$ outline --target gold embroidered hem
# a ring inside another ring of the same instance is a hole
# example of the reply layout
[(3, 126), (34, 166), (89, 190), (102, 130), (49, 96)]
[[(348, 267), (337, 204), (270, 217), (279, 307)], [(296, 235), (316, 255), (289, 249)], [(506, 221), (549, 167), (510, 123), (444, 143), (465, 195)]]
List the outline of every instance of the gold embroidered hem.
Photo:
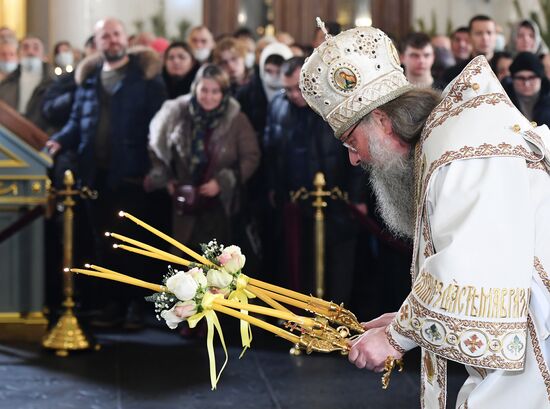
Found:
[(538, 257), (534, 257), (534, 265), (535, 269), (539, 275), (540, 278), (547, 290), (550, 292), (550, 279), (547, 274), (543, 267), (541, 262)]
[[(450, 89), (447, 95), (434, 109), (429, 116), (426, 123), (428, 127), (439, 114), (444, 114), (450, 110), (456, 104), (463, 101), (463, 92), (471, 88), (471, 81), (472, 77), (481, 73), (483, 65), (486, 62), (479, 58), (474, 58), (454, 81), (454, 85)], [(426, 136), (423, 134), (422, 139), (424, 140)]]
[(458, 315), (463, 318), (488, 319), (519, 319), (523, 320), (527, 317), (530, 297), (530, 288), (522, 288), (480, 287), (462, 283), (454, 278), (450, 281), (443, 281), (423, 270), (415, 281), (412, 291), (417, 300), (429, 309), (439, 311), (449, 315)]
[(540, 373), (544, 381), (546, 388), (549, 401), (550, 401), (550, 373), (547, 365), (542, 354), (541, 348), (539, 344), (537, 333), (531, 317), (528, 317), (527, 324), (533, 347), (534, 353)]
[(433, 408), (446, 409), (446, 404), (447, 368), (447, 360), (437, 355), (430, 351), (423, 349), (421, 355), (421, 408)]
[(440, 409), (445, 409), (446, 405), (447, 387), (447, 360), (441, 357), (437, 356), (436, 360), (437, 360), (438, 375), (437, 380), (440, 391), (438, 395), (438, 400)]
[(545, 172), (548, 173), (548, 169), (544, 162), (529, 162), (526, 166), (530, 169), (536, 170), (540, 170)]
[(538, 162), (542, 160), (542, 157), (528, 150), (523, 145), (513, 145), (503, 142), (497, 145), (485, 143), (478, 146), (464, 146), (458, 150), (447, 151), (438, 159), (431, 163), (429, 169), (423, 179), (421, 193), (419, 197), (421, 202), (419, 207), (423, 205), (428, 183), (434, 171), (443, 166), (457, 160), (480, 158), (499, 157), (521, 157), (530, 162)]
[(411, 293), (399, 311), (406, 309), (411, 312), (406, 317), (398, 313), (396, 320), (392, 324), (392, 328), (399, 334), (412, 340), (420, 346), (429, 350), (442, 357), (468, 365), (492, 369), (502, 369), (515, 371), (523, 369), (525, 353), (527, 325), (525, 321), (513, 322), (490, 322), (459, 319), (429, 310), (420, 304)]
[(388, 341), (393, 348), (397, 351), (402, 354), (406, 354), (406, 350), (400, 346), (391, 334), (390, 327), (388, 326), (385, 331)]
[(428, 218), (424, 216), (423, 221), (423, 237), (425, 242), (424, 257), (427, 258), (435, 254), (435, 252), (431, 238), (429, 223)]
[(450, 118), (457, 116), (466, 109), (473, 109), (478, 107), (483, 104), (496, 105), (500, 103), (503, 103), (513, 108), (513, 105), (505, 93), (493, 93), (478, 96), (454, 108), (447, 111), (442, 115), (436, 119), (427, 122), (422, 134), (421, 142), (424, 142), (430, 135), (435, 128), (441, 125)]

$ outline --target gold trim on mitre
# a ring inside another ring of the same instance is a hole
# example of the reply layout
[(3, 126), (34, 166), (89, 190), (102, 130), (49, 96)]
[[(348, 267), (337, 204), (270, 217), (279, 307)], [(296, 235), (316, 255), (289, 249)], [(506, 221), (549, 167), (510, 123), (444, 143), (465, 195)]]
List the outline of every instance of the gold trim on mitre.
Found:
[(386, 34), (380, 30), (372, 27), (359, 27), (342, 32), (334, 37), (329, 36), (306, 60), (302, 68), (300, 78), (300, 88), (307, 103), (316, 112), (331, 126), (337, 139), (348, 129), (374, 109), (396, 98), (412, 88), (404, 75), (395, 46)]

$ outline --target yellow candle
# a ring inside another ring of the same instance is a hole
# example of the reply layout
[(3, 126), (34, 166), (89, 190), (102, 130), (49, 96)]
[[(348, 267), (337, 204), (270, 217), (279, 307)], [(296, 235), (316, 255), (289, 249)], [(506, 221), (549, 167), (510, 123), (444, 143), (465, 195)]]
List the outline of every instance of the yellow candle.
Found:
[[(158, 286), (162, 289), (158, 291), (162, 291), (166, 288), (164, 286), (160, 286), (156, 284), (147, 282), (127, 275), (125, 275), (109, 269), (95, 265), (86, 265), (91, 268), (107, 275), (115, 276), (125, 280), (129, 284), (138, 286), (142, 286), (141, 284), (151, 285), (156, 287), (153, 288), (158, 288), (155, 286)], [(145, 287), (148, 288), (150, 287)]]
[(274, 309), (256, 305), (252, 304), (243, 304), (239, 302), (218, 298), (214, 300), (214, 302), (228, 307), (242, 310), (246, 310), (252, 312), (277, 318), (284, 320), (291, 321), (297, 323), (301, 325), (312, 327), (315, 323), (313, 319), (299, 316), (290, 312), (279, 311)]
[(111, 270), (98, 266), (89, 264), (85, 264), (85, 268), (88, 269), (92, 269), (100, 272), (104, 274), (120, 276), (124, 277), (128, 277), (126, 275), (119, 273), (113, 270)]
[(158, 292), (162, 291), (166, 288), (160, 285), (147, 282), (120, 274), (118, 273), (114, 274), (104, 273), (96, 271), (75, 268), (71, 268), (69, 271), (76, 273), (79, 273), (100, 278), (116, 281), (140, 287), (149, 289)]
[(90, 268), (97, 271), (108, 274), (120, 276), (130, 278), (130, 277), (124, 274), (99, 266), (91, 264), (86, 264), (85, 266), (86, 268)]
[(321, 306), (326, 306), (327, 309), (330, 303), (326, 301), (316, 297), (310, 296), (305, 295), (295, 291), (286, 289), (281, 287), (264, 282), (256, 279), (250, 278), (248, 283), (257, 287), (277, 293), (299, 300), (303, 301), (307, 303), (313, 300)]
[[(112, 277), (120, 277), (124, 275), (120, 274), (113, 274), (100, 272), (93, 270), (84, 269), (72, 268), (65, 268), (64, 270), (68, 272), (70, 272), (88, 275), (92, 275), (95, 277), (102, 278), (110, 280), (112, 280)], [(86, 267), (89, 268), (89, 264), (87, 264)]]
[(300, 338), (296, 335), (289, 332), (283, 329), (273, 325), (265, 322), (257, 318), (250, 316), (215, 303), (212, 305), (212, 309), (220, 312), (248, 322), (251, 324), (261, 328), (289, 341), (295, 344), (299, 342)]
[(256, 290), (259, 290), (255, 288), (254, 288), (249, 285), (247, 285), (246, 289), (268, 305), (278, 310), (283, 311), (290, 312), (290, 310), (274, 300), (265, 293)]
[(127, 251), (146, 256), (147, 257), (159, 259), (168, 262), (189, 266), (191, 262), (176, 256), (170, 257), (166, 255), (160, 254), (155, 252), (151, 252), (146, 250), (121, 244), (114, 244), (112, 248), (119, 248)]
[(266, 294), (270, 297), (274, 299), (307, 311), (311, 311), (315, 313), (326, 314), (326, 312), (324, 309), (318, 308), (311, 306), (304, 302), (288, 297), (284, 295), (268, 291), (268, 290), (258, 288), (251, 286), (250, 289), (253, 293), (257, 292), (260, 294)]
[(158, 230), (144, 222), (132, 215), (128, 213), (122, 211), (118, 213), (121, 217), (125, 217), (144, 228), (152, 233), (168, 242), (192, 257), (204, 265), (220, 268), (214, 264), (207, 259), (176, 240)]
[(167, 252), (141, 242), (119, 234), (115, 233), (105, 233), (106, 236), (110, 236), (121, 241), (129, 243), (148, 251), (154, 253), (158, 254), (165, 257), (167, 262), (169, 258), (172, 261), (177, 259), (178, 264), (182, 264), (188, 266), (191, 262)]

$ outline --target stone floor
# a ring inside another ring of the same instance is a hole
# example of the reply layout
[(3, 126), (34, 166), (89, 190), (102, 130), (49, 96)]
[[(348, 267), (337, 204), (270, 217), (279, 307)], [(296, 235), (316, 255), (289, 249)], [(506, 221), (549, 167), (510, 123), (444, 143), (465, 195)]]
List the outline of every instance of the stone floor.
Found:
[[(394, 373), (389, 389), (385, 391), (380, 388), (380, 375), (357, 369), (340, 356), (315, 354), (296, 357), (289, 355), (287, 342), (256, 330), (252, 348), (239, 360), (240, 349), (236, 338), (232, 338), (228, 332), (238, 332), (230, 325), (225, 331), (229, 345), (229, 362), (222, 375), (216, 391), (211, 391), (208, 372), (208, 358), (204, 339), (185, 340), (176, 332), (151, 324), (146, 330), (131, 334), (118, 331), (97, 333), (96, 338), (102, 346), (100, 351), (75, 353), (66, 358), (60, 358), (36, 345), (9, 343), (0, 343), (0, 409), (177, 409), (258, 408), (262, 409), (303, 408), (325, 409), (419, 408), (419, 354), (413, 351), (406, 356), (404, 373)], [(465, 377), (465, 371), (459, 366), (451, 365), (449, 371), (449, 408), (454, 408), (454, 400), (459, 387)], [(221, 349), (217, 348), (218, 365), (222, 360)]]

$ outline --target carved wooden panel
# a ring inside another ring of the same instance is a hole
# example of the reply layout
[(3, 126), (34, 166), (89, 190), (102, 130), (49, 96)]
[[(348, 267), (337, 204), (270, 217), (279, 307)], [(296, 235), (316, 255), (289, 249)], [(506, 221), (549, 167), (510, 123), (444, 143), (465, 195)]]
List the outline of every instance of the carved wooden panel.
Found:
[(48, 140), (48, 135), (21, 115), (14, 109), (1, 100), (0, 103), (0, 124), (11, 131), (20, 138), (37, 150), (40, 150), (44, 148), (45, 144)]
[(232, 34), (238, 27), (238, 20), (239, 0), (203, 0), (203, 24), (209, 28), (215, 37), (224, 34)]
[(371, 0), (372, 8), (372, 25), (399, 39), (403, 37), (411, 31), (411, 8), (412, 10), (411, 0)]
[[(309, 45), (312, 41), (316, 25), (315, 17), (320, 17), (325, 21), (338, 21), (347, 28), (354, 25), (356, 6), (353, 1), (345, 0), (271, 0), (273, 13), (274, 24), (276, 32), (283, 31), (290, 33), (297, 43)], [(406, 35), (411, 30), (411, 17), (412, 9), (411, 0), (371, 0), (372, 25), (398, 37)], [(238, 26), (239, 0), (203, 0), (203, 22), (213, 33), (215, 37), (225, 33), (232, 33)]]
[(309, 45), (312, 41), (315, 29), (317, 27), (315, 18), (319, 17), (325, 21), (335, 21), (337, 17), (338, 0), (273, 0), (274, 22), (276, 31), (285, 31), (291, 34), (299, 44)]

